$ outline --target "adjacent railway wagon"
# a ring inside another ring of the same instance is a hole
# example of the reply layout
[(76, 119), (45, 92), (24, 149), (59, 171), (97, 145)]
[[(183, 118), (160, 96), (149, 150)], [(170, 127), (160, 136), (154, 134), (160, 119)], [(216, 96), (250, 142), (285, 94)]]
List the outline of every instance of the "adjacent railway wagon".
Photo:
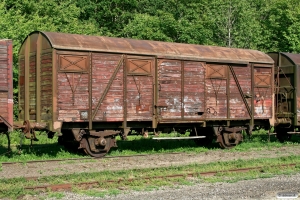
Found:
[(19, 121), (25, 121), (32, 128), (38, 128), (47, 130), (51, 133), (57, 132), (61, 134), (58, 142), (65, 143), (73, 140), (90, 155), (100, 157), (106, 154), (112, 146), (116, 146), (115, 136), (119, 134), (124, 138), (132, 131), (139, 132), (151, 131), (155, 132), (173, 130), (183, 133), (189, 130), (191, 138), (198, 142), (211, 142), (213, 138), (224, 148), (229, 148), (238, 144), (242, 139), (241, 131), (245, 130), (249, 135), (255, 126), (269, 128), (274, 122), (274, 61), (267, 55), (259, 51), (242, 49), (151, 41), (70, 34), (50, 32), (32, 32), (24, 41), (19, 52)]
[(300, 65), (300, 54), (296, 54), (279, 52), (273, 52), (268, 54), (274, 60), (275, 64), (275, 109), (276, 129), (277, 137), (281, 142), (290, 138), (292, 134), (299, 134), (300, 132), (299, 127), (300, 129), (300, 79), (299, 81), (300, 73), (299, 69)]

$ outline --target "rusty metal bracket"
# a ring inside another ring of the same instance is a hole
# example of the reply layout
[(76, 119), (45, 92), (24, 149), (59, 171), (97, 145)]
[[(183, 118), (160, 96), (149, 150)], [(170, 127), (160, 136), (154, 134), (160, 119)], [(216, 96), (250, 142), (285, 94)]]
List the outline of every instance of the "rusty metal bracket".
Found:
[(103, 137), (107, 136), (116, 135), (120, 133), (121, 131), (105, 130), (103, 131), (97, 131), (99, 132), (95, 131), (89, 131), (89, 135), (99, 137)]
[(94, 112), (92, 115), (92, 119), (93, 121), (95, 117), (100, 107), (100, 106), (108, 92), (111, 85), (112, 85), (113, 81), (115, 78), (123, 62), (124, 55), (122, 55), (117, 66), (108, 83), (100, 99), (99, 100)]

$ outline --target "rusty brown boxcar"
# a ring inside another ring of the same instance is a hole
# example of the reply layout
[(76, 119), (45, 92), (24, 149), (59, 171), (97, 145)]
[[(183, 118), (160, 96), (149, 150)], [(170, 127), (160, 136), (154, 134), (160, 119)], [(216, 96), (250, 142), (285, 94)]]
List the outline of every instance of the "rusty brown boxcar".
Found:
[(300, 73), (299, 69), (300, 65), (300, 54), (287, 53), (281, 52), (272, 52), (268, 55), (274, 60), (275, 64), (275, 120), (275, 126), (277, 137), (280, 141), (284, 141), (290, 139), (292, 134), (300, 134), (300, 88), (300, 79), (299, 81)]
[(238, 144), (242, 139), (241, 131), (246, 130), (249, 134), (255, 126), (269, 127), (274, 120), (273, 99), (274, 61), (267, 55), (259, 51), (242, 49), (140, 40), (48, 32), (32, 32), (24, 41), (19, 52), (19, 121), (29, 120), (31, 127), (40, 127), (52, 132), (60, 133), (59, 141), (63, 143), (75, 140), (79, 143), (79, 148), (83, 148), (90, 155), (99, 157), (104, 155), (112, 147), (116, 145), (115, 136), (120, 133), (124, 139), (130, 131), (134, 130), (138, 132), (149, 130), (156, 132), (169, 129), (181, 132), (190, 131), (191, 138), (200, 141), (210, 142), (214, 136), (223, 148), (229, 148)]

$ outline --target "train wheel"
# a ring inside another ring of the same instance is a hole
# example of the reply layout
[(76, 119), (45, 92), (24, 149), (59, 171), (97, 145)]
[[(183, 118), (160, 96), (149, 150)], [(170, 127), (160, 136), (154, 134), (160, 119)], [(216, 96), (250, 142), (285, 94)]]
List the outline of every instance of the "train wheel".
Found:
[(88, 138), (83, 138), (82, 141), (81, 141), (84, 147), (84, 151), (89, 155), (93, 157), (95, 157), (100, 158), (106, 155), (109, 151), (111, 147), (112, 138), (111, 137), (105, 138), (105, 145), (96, 145), (94, 144), (98, 142), (96, 140), (99, 138), (90, 137), (86, 137)]
[(217, 141), (219, 144), (221, 148), (226, 149), (230, 149), (238, 145), (242, 140), (242, 135), (239, 131), (239, 133), (223, 133), (218, 135), (217, 137)]
[(292, 131), (292, 129), (290, 128), (280, 127), (276, 127), (276, 136), (278, 140), (282, 143), (286, 141), (289, 141), (290, 140), (292, 135), (287, 133), (288, 131)]

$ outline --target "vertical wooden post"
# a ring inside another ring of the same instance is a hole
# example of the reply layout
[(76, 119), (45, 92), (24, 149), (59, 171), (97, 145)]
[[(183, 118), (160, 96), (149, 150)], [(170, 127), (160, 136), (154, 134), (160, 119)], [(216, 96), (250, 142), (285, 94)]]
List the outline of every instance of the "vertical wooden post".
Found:
[(24, 85), (24, 105), (24, 120), (29, 120), (29, 100), (30, 102), (29, 95), (30, 91), (29, 88), (29, 84), (30, 78), (29, 80), (30, 62), (30, 39), (31, 39), (29, 35), (26, 41), (25, 50), (25, 65), (24, 72), (25, 70)]
[(153, 113), (152, 124), (152, 128), (157, 128), (158, 116), (158, 106), (157, 108), (158, 100), (158, 75), (159, 77), (158, 65), (157, 56), (155, 59), (154, 74), (153, 97), (154, 101), (153, 106)]
[[(7, 74), (8, 92), (8, 117), (7, 119), (10, 125), (13, 125), (13, 59), (13, 52), (12, 41), (10, 40), (8, 41), (7, 42), (7, 59), (8, 57), (7, 64)], [(12, 131), (13, 128), (12, 128), (8, 131)]]
[(254, 115), (255, 117), (254, 108), (254, 103), (255, 95), (256, 95), (254, 91), (255, 87), (254, 88), (255, 83), (254, 76), (254, 66), (253, 64), (249, 64), (251, 68), (251, 89), (252, 93), (251, 106), (251, 113), (250, 126), (251, 127), (253, 128), (254, 124)]
[(297, 88), (299, 79), (298, 76), (298, 67), (297, 65), (294, 65), (293, 69), (294, 68), (293, 72), (294, 77), (293, 78), (294, 80), (292, 84), (293, 84), (294, 91), (293, 92), (293, 112), (292, 110), (293, 114), (293, 120), (292, 124), (295, 126), (299, 125), (298, 124), (298, 120), (297, 109), (298, 105), (297, 107), (297, 92), (299, 88)]
[(93, 127), (92, 126), (93, 117), (92, 110), (92, 83), (93, 85), (92, 78), (92, 54), (90, 51), (89, 56), (89, 79), (88, 84), (90, 85), (88, 85), (89, 101), (89, 109), (88, 114), (89, 126), (89, 130), (92, 130)]
[(57, 65), (58, 62), (57, 57), (57, 53), (56, 49), (53, 49), (52, 54), (52, 122), (49, 127), (51, 131), (54, 129), (53, 125), (57, 118), (57, 97), (58, 93), (57, 88), (57, 73), (58, 69)]
[(226, 101), (227, 105), (227, 125), (229, 128), (230, 124), (230, 73), (229, 66), (226, 66), (227, 70), (226, 68), (227, 73), (226, 86), (226, 100), (227, 102)]
[(42, 44), (42, 37), (41, 33), (39, 33), (37, 41), (37, 45), (36, 60), (36, 122), (41, 122), (41, 68)]
[(184, 118), (184, 61), (181, 61), (181, 120), (185, 119)]
[(123, 59), (124, 59), (123, 64), (123, 122), (122, 126), (124, 129), (127, 128), (127, 56), (125, 55)]

